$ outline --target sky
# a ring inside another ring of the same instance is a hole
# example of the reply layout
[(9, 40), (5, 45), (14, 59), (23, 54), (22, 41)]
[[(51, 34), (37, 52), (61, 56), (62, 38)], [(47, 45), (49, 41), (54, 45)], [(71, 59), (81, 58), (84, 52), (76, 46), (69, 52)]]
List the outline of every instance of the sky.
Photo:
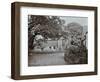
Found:
[(64, 20), (65, 20), (65, 24), (67, 25), (69, 23), (74, 22), (78, 23), (83, 26), (87, 26), (88, 24), (88, 18), (86, 17), (78, 17), (66, 16), (61, 16), (60, 18)]
[(66, 16), (61, 16), (60, 18), (63, 20), (65, 20), (65, 25), (67, 26), (68, 23), (70, 23), (74, 22), (80, 24), (82, 27), (83, 25), (83, 30), (85, 33), (88, 29), (88, 18), (86, 17), (78, 17)]

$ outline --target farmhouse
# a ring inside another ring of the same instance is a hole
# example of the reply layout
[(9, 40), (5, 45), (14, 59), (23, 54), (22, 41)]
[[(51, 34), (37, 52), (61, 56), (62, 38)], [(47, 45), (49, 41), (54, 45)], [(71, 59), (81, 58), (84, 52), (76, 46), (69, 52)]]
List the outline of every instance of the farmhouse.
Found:
[[(65, 48), (68, 43), (68, 40), (66, 40), (62, 37), (59, 39), (54, 40), (52, 39), (48, 39), (45, 41), (41, 41), (40, 44), (41, 42), (41, 46), (36, 46), (34, 50), (37, 50), (35, 51), (40, 50), (42, 49), (42, 51), (64, 51)], [(38, 39), (39, 39), (40, 36), (40, 40), (41, 39), (43, 39), (41, 35), (41, 38), (40, 35), (37, 35), (39, 36)], [(40, 49), (39, 50), (39, 48), (40, 48)]]

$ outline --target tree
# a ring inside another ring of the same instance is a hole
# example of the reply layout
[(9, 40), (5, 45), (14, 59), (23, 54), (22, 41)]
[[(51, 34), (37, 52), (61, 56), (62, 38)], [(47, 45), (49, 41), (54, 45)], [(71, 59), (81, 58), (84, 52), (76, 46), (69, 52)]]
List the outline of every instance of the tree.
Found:
[(88, 58), (87, 53), (87, 49), (85, 43), (84, 45), (84, 41), (86, 41), (86, 37), (87, 31), (84, 35), (83, 30), (83, 28), (80, 24), (76, 23), (69, 23), (67, 27), (69, 31), (69, 36), (70, 40), (69, 47), (66, 47), (65, 57), (64, 57), (66, 62), (68, 62), (70, 64), (86, 64), (87, 62), (87, 56)]
[(56, 16), (43, 16), (29, 15), (28, 18), (28, 40), (29, 48), (32, 49), (34, 48), (34, 44), (33, 46), (35, 36), (39, 34), (43, 36), (45, 38), (43, 39), (52, 38), (53, 39), (58, 38), (62, 36), (62, 28), (61, 28), (64, 22), (64, 21), (61, 20), (60, 17)]

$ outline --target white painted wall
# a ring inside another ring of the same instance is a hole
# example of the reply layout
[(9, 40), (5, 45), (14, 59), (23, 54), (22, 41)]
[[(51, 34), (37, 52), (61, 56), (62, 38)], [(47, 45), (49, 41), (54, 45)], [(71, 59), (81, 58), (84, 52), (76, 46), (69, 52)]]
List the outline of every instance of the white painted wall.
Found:
[[(0, 82), (17, 82), (14, 80), (10, 79), (11, 61), (11, 2), (17, 1), (30, 2), (45, 3), (60, 4), (76, 5), (80, 5), (93, 6), (98, 6), (99, 11), (98, 14), (98, 21), (99, 23), (100, 21), (100, 0), (1, 0), (0, 3)], [(87, 76), (71, 77), (55, 78), (45, 79), (29, 80), (28, 81), (31, 82), (53, 82), (51, 81), (58, 82), (81, 82), (79, 81), (84, 82), (90, 82), (88, 81), (95, 82), (100, 82), (100, 71), (99, 71), (98, 75), (99, 73), (99, 75), (95, 76), (97, 75), (91, 76)], [(98, 51), (98, 62), (100, 62), (100, 52), (98, 49), (99, 53)], [(98, 33), (99, 36), (100, 34), (100, 28), (98, 28)], [(23, 80), (19, 81), (19, 82), (23, 81), (21, 82), (28, 82), (26, 81), (28, 80)], [(99, 50), (100, 48), (100, 43), (98, 43), (98, 47)], [(98, 42), (100, 41), (100, 36), (98, 39)], [(99, 67), (98, 69), (100, 69), (100, 63), (99, 64), (98, 68)], [(98, 26), (98, 27), (100, 26), (98, 22)]]

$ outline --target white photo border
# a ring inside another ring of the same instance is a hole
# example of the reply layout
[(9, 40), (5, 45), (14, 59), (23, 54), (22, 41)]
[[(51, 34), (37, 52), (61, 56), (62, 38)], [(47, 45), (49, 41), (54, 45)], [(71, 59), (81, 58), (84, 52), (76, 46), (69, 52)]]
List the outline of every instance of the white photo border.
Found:
[[(32, 7), (25, 7), (21, 6), (20, 11), (20, 31), (21, 35), (20, 36), (20, 75), (35, 75), (50, 74), (67, 73), (85, 72), (94, 72), (95, 69), (94, 68), (95, 64), (94, 66), (94, 54), (95, 56), (94, 51), (94, 38), (95, 40), (94, 31), (94, 20), (95, 12), (92, 10), (85, 10), (69, 9), (64, 9), (48, 8)], [(50, 66), (42, 66), (34, 67), (36, 66), (30, 67), (28, 67), (28, 16), (29, 14), (34, 15), (46, 15), (63, 16), (69, 16), (84, 17), (88, 17), (88, 64), (72, 65), (66, 65)]]

